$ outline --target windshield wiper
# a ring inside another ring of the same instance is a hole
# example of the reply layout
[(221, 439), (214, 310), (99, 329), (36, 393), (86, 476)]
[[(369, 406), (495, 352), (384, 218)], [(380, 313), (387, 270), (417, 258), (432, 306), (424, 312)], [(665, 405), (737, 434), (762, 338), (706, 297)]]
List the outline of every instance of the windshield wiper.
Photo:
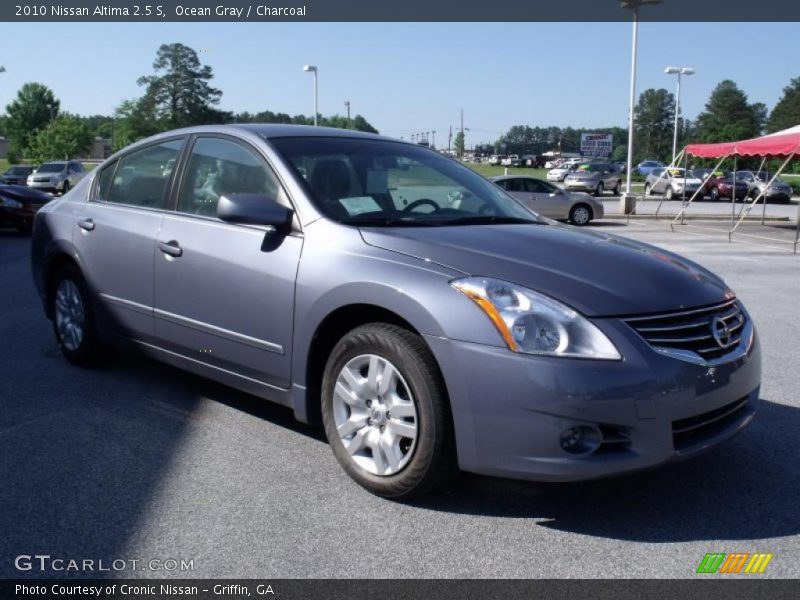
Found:
[(387, 217), (379, 217), (374, 216), (370, 217), (356, 217), (342, 222), (347, 225), (364, 226), (381, 226), (385, 227), (396, 226), (404, 226), (408, 227), (419, 226), (437, 226), (446, 223), (438, 220), (432, 220), (409, 218)]
[(476, 216), (463, 217), (446, 221), (444, 224), (449, 225), (469, 225), (492, 224), (524, 224), (543, 225), (548, 224), (544, 221), (525, 219), (520, 217), (489, 215), (474, 215)]

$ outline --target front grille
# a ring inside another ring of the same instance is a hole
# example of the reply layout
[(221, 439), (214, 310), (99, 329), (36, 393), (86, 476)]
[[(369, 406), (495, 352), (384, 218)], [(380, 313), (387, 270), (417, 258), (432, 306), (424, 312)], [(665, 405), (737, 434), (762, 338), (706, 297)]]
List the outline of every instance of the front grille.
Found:
[[(624, 319), (627, 323), (649, 343), (654, 347), (659, 349), (691, 351), (706, 360), (712, 360), (726, 355), (737, 347), (747, 318), (737, 300), (733, 299), (724, 303), (697, 309)], [(714, 334), (714, 325), (724, 334), (719, 336), (724, 345), (720, 344)]]
[(40, 177), (32, 179), (34, 182), (41, 183), (49, 182), (52, 180), (48, 177)]
[(748, 396), (721, 407), (695, 416), (677, 420), (672, 422), (673, 443), (676, 450), (681, 450), (698, 444), (722, 432), (742, 419), (747, 410)]

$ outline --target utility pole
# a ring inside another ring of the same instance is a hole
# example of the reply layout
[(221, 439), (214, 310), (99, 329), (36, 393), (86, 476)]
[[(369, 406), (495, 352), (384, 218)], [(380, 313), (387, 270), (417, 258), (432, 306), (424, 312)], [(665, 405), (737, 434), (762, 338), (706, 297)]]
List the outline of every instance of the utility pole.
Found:
[(435, 131), (436, 130), (432, 131), (432, 137), (431, 148), (435, 149)]
[(448, 151), (448, 155), (451, 151), (452, 129), (452, 125), (449, 126), (448, 141), (448, 145), (447, 147)]
[(461, 108), (460, 115), (461, 142), (462, 144), (461, 153), (461, 157), (463, 157), (464, 152), (466, 148), (464, 133), (464, 113), (463, 108)]
[(350, 129), (351, 118), (350, 109), (350, 102), (349, 100), (344, 103), (346, 108), (347, 114), (347, 129)]

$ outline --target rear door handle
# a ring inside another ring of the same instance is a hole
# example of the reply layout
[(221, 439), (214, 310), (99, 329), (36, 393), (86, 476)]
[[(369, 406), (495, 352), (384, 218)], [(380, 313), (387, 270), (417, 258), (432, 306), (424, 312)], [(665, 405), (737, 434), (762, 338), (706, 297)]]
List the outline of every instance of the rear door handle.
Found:
[(78, 221), (78, 226), (86, 231), (91, 231), (95, 229), (95, 224), (91, 218), (87, 219)]
[(174, 257), (178, 257), (182, 256), (182, 250), (180, 246), (177, 241), (172, 240), (168, 242), (163, 242), (159, 241), (158, 246), (159, 250), (168, 255)]

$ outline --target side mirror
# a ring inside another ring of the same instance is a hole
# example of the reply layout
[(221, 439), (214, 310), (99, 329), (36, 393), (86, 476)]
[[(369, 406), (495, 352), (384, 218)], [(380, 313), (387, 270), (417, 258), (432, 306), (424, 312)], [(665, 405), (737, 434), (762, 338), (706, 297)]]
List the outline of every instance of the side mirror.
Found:
[(220, 197), (217, 207), (217, 215), (221, 220), (231, 223), (270, 226), (274, 228), (277, 233), (286, 233), (290, 230), (293, 214), (292, 210), (280, 204), (274, 199), (262, 194), (248, 193), (225, 195)]

